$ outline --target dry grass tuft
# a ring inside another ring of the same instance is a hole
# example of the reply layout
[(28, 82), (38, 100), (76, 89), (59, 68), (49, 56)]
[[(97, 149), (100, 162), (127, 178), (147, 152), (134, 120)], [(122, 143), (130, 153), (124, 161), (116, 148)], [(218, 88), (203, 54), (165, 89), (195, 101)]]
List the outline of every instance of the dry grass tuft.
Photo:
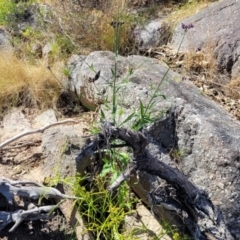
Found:
[(187, 70), (189, 72), (202, 73), (206, 75), (204, 76), (208, 76), (209, 79), (213, 78), (214, 74), (216, 74), (218, 69), (217, 68), (216, 60), (213, 56), (212, 50), (211, 52), (210, 50), (207, 52), (201, 52), (203, 51), (198, 52), (194, 51), (188, 52), (184, 54), (184, 66)]
[(31, 65), (20, 60), (12, 54), (1, 53), (0, 58), (0, 73), (1, 71), (0, 80), (0, 109), (2, 113), (10, 108), (14, 106), (18, 106), (22, 105), (28, 107), (36, 107), (42, 109), (55, 106), (57, 100), (59, 95), (62, 90), (61, 85), (54, 76), (51, 71), (42, 64), (35, 65)]
[(236, 79), (232, 80), (228, 83), (226, 87), (227, 87), (226, 89), (227, 95), (231, 96), (232, 98), (236, 100), (240, 99), (240, 77), (239, 77)]
[(74, 3), (59, 1), (60, 2), (52, 1), (51, 5), (52, 5), (53, 14), (56, 19), (51, 27), (50, 32), (59, 32), (68, 37), (77, 49), (76, 51), (81, 53), (89, 49), (88, 53), (95, 50), (110, 50), (114, 51), (114, 47), (116, 44), (116, 29), (112, 23), (116, 22), (120, 23), (119, 31), (117, 37), (119, 41), (118, 46), (119, 52), (122, 54), (127, 53), (130, 48), (132, 49), (132, 41), (131, 30), (139, 19), (134, 15), (128, 11), (127, 7), (129, 1), (125, 0), (105, 0), (96, 8), (82, 8), (76, 3)]
[(193, 15), (199, 11), (205, 8), (214, 1), (210, 0), (193, 0), (186, 3), (179, 8), (177, 9), (168, 17), (167, 21), (171, 22), (173, 26), (174, 26), (180, 22), (182, 20), (187, 18), (188, 17)]

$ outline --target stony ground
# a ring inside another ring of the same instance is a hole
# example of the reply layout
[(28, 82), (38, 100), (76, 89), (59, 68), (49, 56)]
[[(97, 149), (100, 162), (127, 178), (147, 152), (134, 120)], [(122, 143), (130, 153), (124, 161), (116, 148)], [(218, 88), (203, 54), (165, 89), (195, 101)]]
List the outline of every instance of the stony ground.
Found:
[[(230, 89), (226, 88), (226, 83), (229, 79), (229, 76), (217, 73), (211, 76), (208, 75), (208, 69), (203, 67), (199, 70), (189, 71), (181, 67), (179, 63), (181, 60), (181, 56), (177, 59), (172, 59), (171, 52), (163, 49), (155, 49), (155, 52), (161, 52), (168, 58), (164, 59), (159, 55), (153, 52), (152, 56), (160, 60), (167, 60), (168, 62), (172, 62), (174, 69), (183, 75), (183, 80), (187, 79), (191, 81), (199, 88), (202, 93), (220, 105), (230, 113), (235, 119), (240, 120), (240, 100), (233, 97)], [(42, 174), (39, 167), (42, 163), (43, 159), (41, 153), (41, 140), (38, 135), (34, 140), (21, 141), (21, 146), (17, 146), (8, 150), (0, 151), (0, 172), (4, 173), (4, 177), (16, 180), (28, 178), (29, 179), (33, 178), (42, 182)], [(5, 240), (30, 240), (34, 239), (39, 240), (43, 239), (45, 240), (76, 239), (73, 229), (68, 224), (62, 213), (58, 210), (51, 220), (44, 221), (24, 222), (12, 233), (7, 232), (11, 228), (10, 224), (4, 231), (0, 232), (0, 239)], [(51, 200), (50, 202), (46, 202), (46, 204), (52, 204)], [(0, 199), (0, 211), (1, 207), (1, 196)], [(2, 139), (1, 133), (0, 135), (0, 139)], [(207, 81), (206, 79), (211, 79)]]
[[(41, 165), (43, 161), (41, 150), (41, 135), (37, 135), (17, 142), (17, 144), (5, 149), (0, 152), (0, 172), (4, 173), (4, 177), (15, 180), (24, 179), (43, 181), (43, 175), (41, 171)], [(9, 240), (13, 239), (20, 240), (37, 239), (35, 240), (48, 239), (76, 239), (74, 231), (68, 224), (60, 210), (59, 209), (51, 220), (43, 221), (24, 222), (12, 233), (8, 233), (8, 231), (12, 225), (9, 225), (5, 230), (0, 233), (0, 239)], [(186, 71), (186, 69), (177, 67), (176, 70), (184, 76), (182, 80), (187, 79), (191, 81), (199, 88), (202, 93), (225, 108), (235, 119), (240, 120), (239, 100), (233, 99), (231, 95), (226, 90), (222, 83), (228, 79), (228, 76), (219, 74), (214, 76), (209, 82), (204, 81), (204, 77), (207, 77), (203, 71), (199, 73)], [(23, 109), (23, 113), (27, 115), (29, 119), (33, 119), (36, 115), (35, 111)], [(16, 124), (21, 125), (25, 125), (24, 120), (22, 120), (21, 124), (15, 122), (9, 122), (9, 129)], [(1, 140), (15, 135), (14, 128), (6, 137), (1, 136)], [(155, 55), (154, 57), (161, 59), (161, 58)], [(48, 202), (49, 205), (54, 203)]]
[[(0, 168), (1, 176), (13, 180), (24, 180), (35, 181), (41, 184), (44, 180), (44, 175), (41, 169), (41, 165), (43, 164), (43, 160), (41, 148), (41, 134), (35, 134), (28, 137), (22, 138), (10, 145), (0, 152)], [(13, 225), (12, 223), (0, 232), (0, 239), (5, 240), (30, 240), (34, 239), (39, 240), (47, 240), (76, 239), (75, 233), (73, 229), (69, 224), (61, 211), (59, 209), (55, 210), (52, 218), (48, 220), (40, 220), (23, 222), (18, 226), (14, 232), (10, 233), (8, 231)], [(19, 109), (12, 120), (10, 116), (8, 124), (1, 122), (0, 133), (0, 137), (1, 141), (8, 139), (16, 135), (17, 133), (22, 132), (25, 127), (27, 128), (28, 124), (27, 120), (32, 120), (36, 115), (36, 111), (30, 111), (26, 114), (27, 111)], [(0, 196), (0, 211), (7, 211), (4, 202), (4, 198)], [(52, 199), (42, 201), (42, 206), (47, 205), (54, 205), (57, 203)], [(17, 128), (12, 127), (7, 133), (3, 134), (3, 125), (7, 128), (12, 126), (16, 126), (15, 120), (19, 122)], [(19, 199), (15, 199), (12, 211), (17, 210), (17, 206), (19, 205)], [(23, 118), (21, 113), (25, 113), (27, 117)], [(20, 118), (14, 120), (18, 115)], [(36, 205), (38, 202), (32, 202)]]
[[(4, 150), (0, 150), (0, 171), (3, 177), (13, 180), (27, 180), (42, 183), (44, 180), (44, 173), (42, 169), (44, 159), (43, 159), (41, 147), (41, 134), (35, 134), (22, 138), (8, 146)], [(67, 202), (63, 207), (55, 211), (52, 219), (48, 220), (25, 221), (20, 224), (12, 234), (7, 231), (14, 225), (12, 223), (2, 231), (0, 233), (0, 240), (30, 240), (34, 239), (39, 240), (59, 240), (63, 239), (70, 240), (78, 239), (74, 231), (67, 221), (61, 210), (65, 211), (68, 208), (72, 209), (71, 203)], [(1, 122), (0, 133), (1, 140), (0, 143), (10, 138), (23, 131), (24, 128), (27, 128), (29, 122), (35, 122), (35, 129), (38, 126), (43, 125), (46, 120), (46, 114), (50, 119), (52, 114), (48, 112), (40, 118), (38, 124), (33, 120), (36, 119), (36, 112), (28, 110), (15, 109), (15, 113), (8, 117), (6, 122)], [(131, 216), (128, 216), (126, 223), (126, 231), (131, 231), (131, 227), (140, 228), (144, 225), (144, 230), (135, 233), (140, 239), (150, 239), (160, 233), (163, 235), (162, 240), (170, 240), (170, 238), (164, 234), (162, 234), (162, 228), (158, 222), (156, 221), (147, 208), (141, 204), (137, 206), (137, 212)], [(0, 211), (6, 211), (5, 199), (0, 196)], [(79, 120), (80, 129), (86, 126), (85, 120), (77, 117), (74, 118)], [(52, 200), (44, 200), (41, 205), (53, 205), (57, 203)], [(13, 207), (12, 211), (17, 210), (17, 207), (22, 199), (15, 199), (15, 204)], [(5, 129), (9, 129), (9, 132), (3, 134), (3, 124)], [(90, 114), (86, 118), (91, 119)], [(38, 204), (34, 200), (33, 204)], [(25, 113), (24, 117), (21, 113)], [(16, 128), (12, 127), (10, 126), (16, 126)]]
[[(76, 239), (75, 234), (73, 230), (69, 225), (60, 210), (56, 210), (52, 219), (48, 220), (44, 220), (28, 221), (22, 223), (14, 232), (10, 233), (8, 231), (13, 225), (12, 223), (2, 231), (0, 233), (0, 239), (5, 240), (9, 239), (10, 240), (30, 240), (34, 239), (39, 240), (54, 239), (52, 240), (71, 239)], [(40, 178), (41, 174), (38, 168), (42, 161), (41, 156), (32, 154), (32, 157), (30, 152), (34, 150), (30, 147), (24, 148), (20, 148), (14, 149), (7, 153), (1, 152), (0, 163), (0, 171), (4, 177), (14, 180), (24, 179), (28, 178), (30, 181), (33, 175)], [(44, 205), (49, 205), (56, 204), (53, 200), (44, 201)], [(29, 158), (23, 159), (20, 157), (21, 153), (25, 154), (25, 155), (29, 154)], [(0, 197), (0, 206), (2, 206), (4, 199)], [(18, 154), (20, 158), (16, 158), (16, 162), (14, 159)], [(0, 210), (7, 210), (4, 208), (0, 208)], [(30, 150), (28, 153), (27, 148)], [(39, 146), (33, 146), (36, 148)], [(14, 206), (14, 210), (16, 210)]]

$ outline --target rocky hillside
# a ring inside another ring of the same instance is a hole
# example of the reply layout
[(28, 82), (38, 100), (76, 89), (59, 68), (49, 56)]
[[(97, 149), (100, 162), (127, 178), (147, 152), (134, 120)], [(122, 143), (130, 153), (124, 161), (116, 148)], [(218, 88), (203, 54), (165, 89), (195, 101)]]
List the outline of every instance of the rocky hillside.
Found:
[[(208, 0), (176, 1), (139, 0), (133, 1), (104, 0), (100, 1), (50, 1), (46, 0), (24, 1), (1, 0), (0, 5), (0, 100), (1, 118), (0, 139), (1, 199), (0, 219), (5, 223), (0, 228), (0, 239), (66, 239), (223, 239), (240, 239), (239, 171), (240, 167), (239, 142), (240, 138), (239, 109), (240, 98), (239, 51), (239, 25), (240, 3), (234, 0), (212, 1)], [(60, 201), (49, 200), (27, 200), (17, 191), (12, 205), (3, 197), (10, 196), (1, 191), (6, 184), (5, 178), (10, 179), (10, 190), (15, 187), (24, 189), (25, 185), (15, 181), (25, 180), (57, 188), (62, 193), (76, 197), (76, 201), (64, 200), (49, 221), (29, 221), (46, 216), (19, 215), (23, 222), (10, 234), (11, 223), (6, 225), (4, 212), (22, 211), (55, 205)], [(112, 126), (128, 128), (141, 133), (148, 143), (142, 147), (145, 164), (138, 166), (136, 149), (130, 150), (135, 141), (113, 141), (114, 136), (104, 128), (104, 121), (110, 121)], [(163, 164), (173, 175), (165, 176), (151, 170), (150, 154), (155, 160), (151, 164)], [(108, 193), (122, 172), (129, 173), (123, 179), (128, 183), (120, 185), (116, 196)], [(190, 195), (185, 185), (196, 188)], [(180, 176), (181, 180), (175, 182), (172, 176)], [(148, 206), (148, 211), (139, 201)]]

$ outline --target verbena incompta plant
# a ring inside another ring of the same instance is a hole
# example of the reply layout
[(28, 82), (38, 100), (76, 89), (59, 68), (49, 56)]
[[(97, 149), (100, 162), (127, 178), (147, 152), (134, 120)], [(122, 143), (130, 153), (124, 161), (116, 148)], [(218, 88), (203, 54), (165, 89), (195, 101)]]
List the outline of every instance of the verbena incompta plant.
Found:
[[(103, 164), (103, 167), (99, 176), (95, 176), (89, 185), (83, 185), (83, 181), (80, 177), (76, 185), (76, 181), (71, 183), (76, 193), (80, 198), (78, 202), (79, 210), (80, 214), (87, 219), (86, 228), (93, 233), (96, 239), (128, 239), (124, 234), (122, 225), (127, 214), (132, 213), (134, 204), (136, 202), (130, 193), (127, 184), (125, 183), (119, 187), (117, 195), (110, 195), (106, 188), (109, 184), (113, 182), (126, 167), (130, 159), (131, 153), (124, 149), (120, 150), (112, 149), (101, 152)], [(117, 126), (123, 126), (130, 121), (134, 120), (133, 129), (138, 130), (145, 126), (147, 124), (155, 121), (155, 116), (152, 117), (152, 109), (156, 103), (156, 97), (161, 96), (161, 86), (171, 68), (169, 66), (163, 77), (155, 88), (152, 88), (152, 93), (148, 102), (145, 106), (140, 100), (139, 107), (139, 112), (135, 110), (122, 121), (118, 121), (118, 115), (121, 115), (123, 110), (118, 105), (119, 96), (121, 89), (129, 82), (125, 79), (119, 83), (117, 75), (118, 65), (118, 61), (119, 51), (118, 53), (119, 35), (121, 25), (118, 25), (115, 30), (115, 62), (114, 67), (112, 70), (112, 82), (106, 81), (112, 92), (112, 99), (107, 99), (105, 103), (111, 113), (111, 121)], [(167, 232), (171, 232), (175, 240), (186, 239), (186, 236), (181, 236), (172, 228), (166, 225), (167, 230), (163, 235)], [(106, 119), (107, 113), (100, 109), (100, 119), (104, 122)], [(184, 33), (194, 26), (191, 24), (187, 25), (183, 24), (182, 26)], [(95, 71), (94, 66), (90, 65), (89, 69), (95, 72), (99, 76), (99, 72)], [(129, 71), (129, 76), (134, 72), (134, 68)], [(182, 38), (184, 39), (185, 33)]]

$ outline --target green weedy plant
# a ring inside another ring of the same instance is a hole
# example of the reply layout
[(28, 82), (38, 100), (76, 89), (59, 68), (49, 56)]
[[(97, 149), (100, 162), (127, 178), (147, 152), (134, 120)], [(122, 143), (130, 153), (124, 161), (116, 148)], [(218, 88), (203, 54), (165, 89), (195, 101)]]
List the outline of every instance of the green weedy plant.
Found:
[[(109, 175), (109, 174), (111, 175), (110, 182), (111, 183), (112, 183), (116, 180), (119, 175), (127, 166), (130, 160), (130, 156), (128, 153), (121, 151), (123, 152), (117, 151), (108, 151), (108, 155), (107, 157), (103, 157), (103, 164), (104, 162), (103, 168), (100, 175), (101, 177), (105, 177)], [(113, 159), (115, 161), (109, 161), (109, 159)]]
[[(5, 23), (8, 28), (15, 31), (16, 27), (17, 29), (17, 24), (18, 20), (24, 20), (26, 17), (27, 11), (34, 1), (29, 0), (27, 1), (21, 2), (9, 1), (7, 2), (12, 2), (12, 5), (8, 4), (7, 5), (9, 6), (9, 10), (5, 15)], [(6, 1), (4, 0), (3, 0), (4, 2)]]
[(6, 0), (1, 0), (0, 3), (0, 25), (6, 25), (7, 21), (7, 19), (6, 19), (9, 14), (12, 13), (16, 4), (12, 1)]
[(69, 77), (71, 73), (71, 69), (68, 67), (64, 67), (62, 71), (62, 72), (64, 76)]
[(75, 195), (79, 197), (75, 202), (75, 207), (77, 205), (78, 211), (83, 218), (85, 222), (85, 226), (87, 230), (93, 234), (96, 240), (105, 239), (117, 239), (121, 240), (128, 239), (134, 239), (132, 238), (126, 238), (123, 232), (121, 232), (122, 225), (126, 216), (134, 211), (132, 207), (137, 201), (137, 199), (132, 197), (129, 193), (129, 189), (127, 184), (123, 184), (116, 195), (112, 195), (106, 190), (106, 186), (108, 183), (107, 177), (98, 176), (94, 178), (94, 182), (90, 182), (87, 180), (87, 176), (84, 177), (78, 176), (75, 177), (62, 179), (50, 179), (50, 185), (61, 183), (67, 185), (72, 191)]
[[(161, 223), (163, 227), (167, 234), (168, 234), (173, 237), (171, 238), (174, 240), (193, 240), (193, 238), (186, 235), (183, 235), (179, 234), (178, 229), (175, 227), (164, 221)], [(164, 235), (161, 236), (164, 237)]]

